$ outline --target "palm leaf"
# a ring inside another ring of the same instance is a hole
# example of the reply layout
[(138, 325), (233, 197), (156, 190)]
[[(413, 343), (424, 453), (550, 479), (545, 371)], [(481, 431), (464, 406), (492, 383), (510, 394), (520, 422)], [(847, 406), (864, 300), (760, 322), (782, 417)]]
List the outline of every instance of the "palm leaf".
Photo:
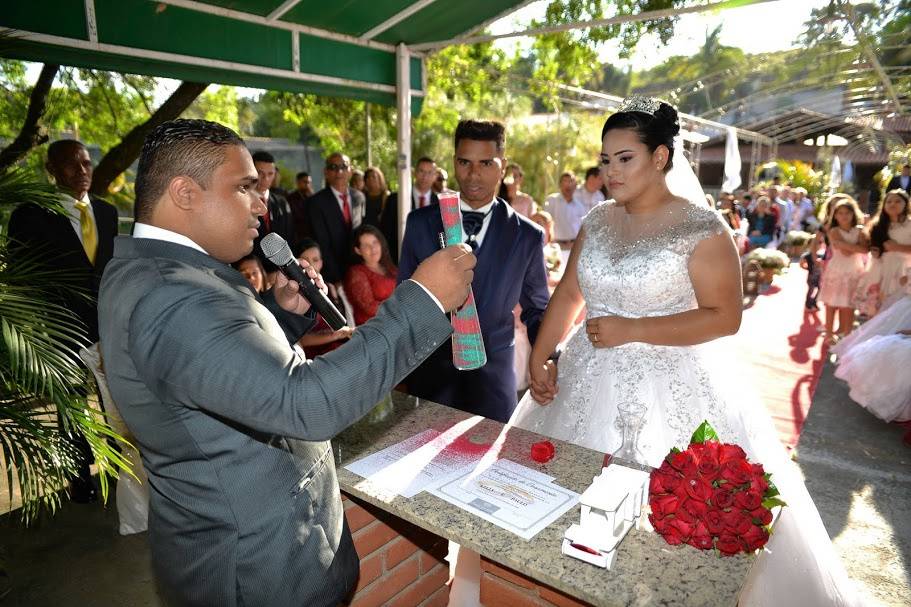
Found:
[[(130, 466), (111, 443), (128, 444), (107, 425), (103, 414), (87, 404), (88, 374), (79, 362), (76, 350), (87, 343), (86, 330), (72, 312), (53, 302), (53, 294), (63, 288), (73, 291), (78, 278), (46, 269), (46, 251), (34, 250), (16, 254), (16, 264), (10, 264), (6, 238), (0, 238), (0, 454), (10, 496), (19, 487), (23, 505), (22, 518), (27, 524), (42, 510), (54, 512), (60, 504), (60, 489), (76, 472), (78, 455), (64, 433), (77, 431), (84, 435), (95, 457), (103, 498), (107, 498), (110, 476)], [(62, 213), (58, 195), (52, 187), (34, 182), (18, 169), (0, 175), (0, 209), (7, 209), (19, 203), (28, 202)]]

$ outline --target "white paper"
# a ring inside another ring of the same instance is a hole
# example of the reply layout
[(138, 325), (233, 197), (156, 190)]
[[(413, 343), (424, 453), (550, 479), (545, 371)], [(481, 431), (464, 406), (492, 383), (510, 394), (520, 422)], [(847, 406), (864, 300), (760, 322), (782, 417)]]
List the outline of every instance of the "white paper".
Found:
[(374, 490), (379, 490), (385, 493), (410, 498), (431, 486), (442, 482), (480, 460), (484, 452), (482, 446), (475, 453), (468, 453), (452, 448), (453, 432), (449, 431), (443, 434), (435, 430), (429, 429), (414, 436), (355, 462), (345, 465), (346, 469), (365, 478), (364, 483)]
[(579, 501), (579, 494), (542, 479), (542, 473), (507, 460), (499, 460), (482, 471), (475, 470), (473, 466), (467, 466), (462, 474), (458, 474), (438, 487), (427, 489), (430, 493), (528, 540), (557, 519)]

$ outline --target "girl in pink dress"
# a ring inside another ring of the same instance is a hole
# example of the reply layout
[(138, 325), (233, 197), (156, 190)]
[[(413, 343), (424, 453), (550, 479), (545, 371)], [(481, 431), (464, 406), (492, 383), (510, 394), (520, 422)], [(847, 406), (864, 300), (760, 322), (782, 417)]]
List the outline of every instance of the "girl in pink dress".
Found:
[(836, 313), (839, 319), (838, 337), (846, 335), (853, 329), (854, 317), (854, 309), (852, 299), (865, 269), (866, 254), (869, 247), (862, 229), (863, 216), (853, 198), (844, 197), (834, 201), (834, 207), (831, 211), (828, 233), (832, 256), (827, 263), (822, 277), (818, 299), (826, 305), (826, 335), (831, 344), (835, 339), (834, 324)]

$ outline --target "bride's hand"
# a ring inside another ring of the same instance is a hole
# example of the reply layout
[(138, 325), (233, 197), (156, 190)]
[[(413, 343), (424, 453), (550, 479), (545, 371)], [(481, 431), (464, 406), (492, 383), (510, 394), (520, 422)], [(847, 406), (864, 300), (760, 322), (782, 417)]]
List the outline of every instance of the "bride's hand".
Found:
[(633, 319), (616, 316), (602, 316), (589, 319), (586, 323), (586, 331), (589, 339), (595, 348), (605, 348), (618, 346), (634, 341), (632, 333)]
[(530, 376), (530, 388), (533, 399), (541, 405), (545, 405), (550, 403), (556, 395), (558, 391), (557, 380), (557, 363), (553, 360), (548, 360), (542, 365), (531, 364), (529, 368)]

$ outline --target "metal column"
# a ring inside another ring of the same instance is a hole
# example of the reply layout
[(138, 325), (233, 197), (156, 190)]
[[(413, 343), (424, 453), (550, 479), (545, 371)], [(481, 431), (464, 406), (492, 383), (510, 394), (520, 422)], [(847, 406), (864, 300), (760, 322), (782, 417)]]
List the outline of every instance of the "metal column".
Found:
[(407, 216), (411, 209), (412, 196), (411, 167), (411, 96), (410, 73), (410, 53), (408, 47), (403, 43), (399, 43), (396, 49), (396, 63), (397, 83), (396, 87), (397, 107), (397, 149), (398, 193), (399, 216), (398, 237), (400, 245), (403, 239)]

